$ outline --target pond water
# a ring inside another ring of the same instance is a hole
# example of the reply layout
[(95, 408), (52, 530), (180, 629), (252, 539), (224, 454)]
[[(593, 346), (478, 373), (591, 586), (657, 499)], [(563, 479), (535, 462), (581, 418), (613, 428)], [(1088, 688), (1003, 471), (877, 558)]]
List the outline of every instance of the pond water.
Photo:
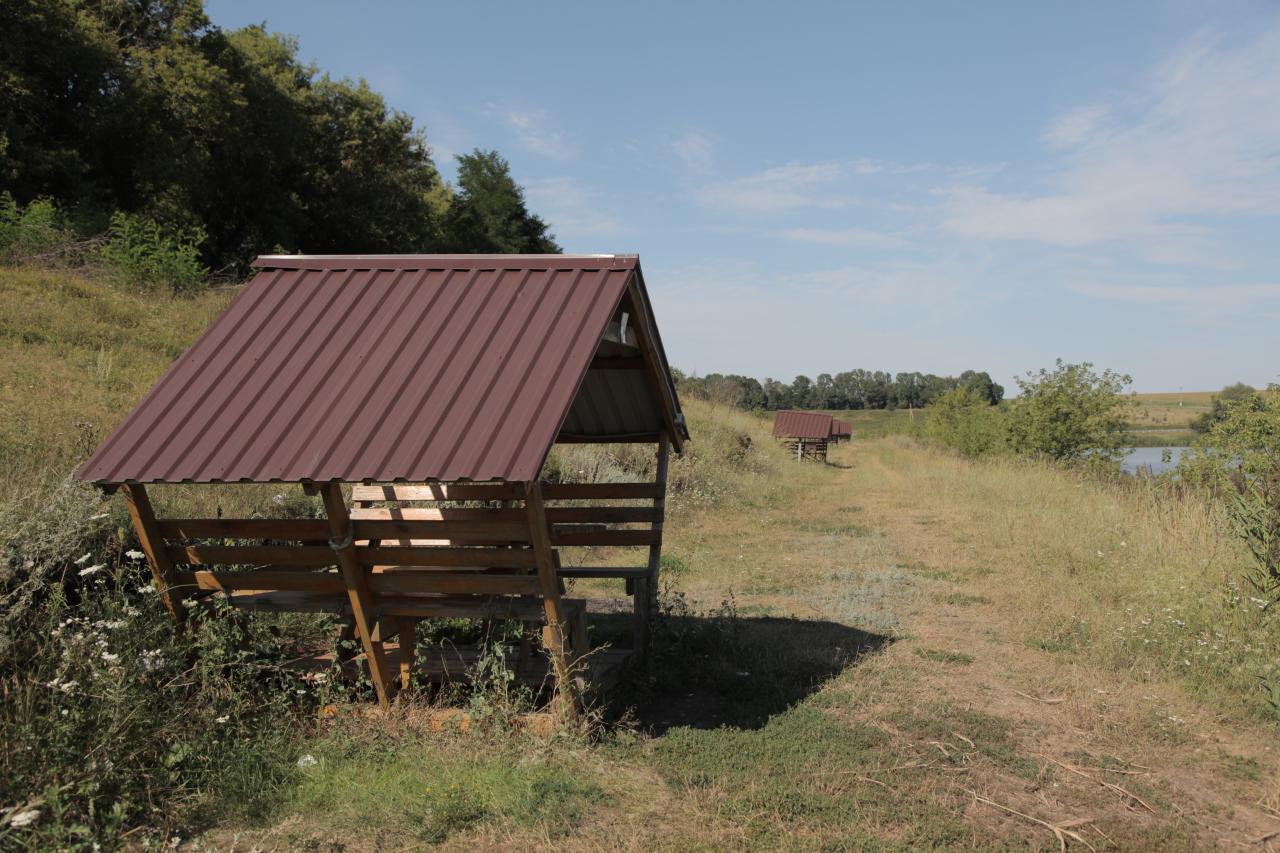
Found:
[[(1127, 473), (1137, 473), (1139, 469), (1149, 469), (1152, 474), (1159, 474), (1176, 468), (1183, 454), (1189, 449), (1185, 447), (1142, 447), (1131, 449), (1122, 460), (1122, 468)], [(1170, 454), (1170, 462), (1163, 462), (1163, 453), (1168, 450)]]

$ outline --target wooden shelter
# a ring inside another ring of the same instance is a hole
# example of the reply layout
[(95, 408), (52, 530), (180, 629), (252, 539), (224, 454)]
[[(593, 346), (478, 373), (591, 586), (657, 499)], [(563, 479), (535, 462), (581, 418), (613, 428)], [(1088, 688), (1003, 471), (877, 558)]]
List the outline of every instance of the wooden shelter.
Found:
[(832, 425), (832, 432), (830, 438), (831, 442), (838, 443), (851, 440), (852, 436), (852, 426), (847, 422), (833, 418)]
[[(565, 597), (566, 578), (606, 578), (624, 581), (634, 604), (634, 653), (646, 654), (658, 580), (669, 450), (680, 451), (688, 434), (636, 255), (459, 256), (263, 256), (255, 262), (257, 273), (224, 313), (176, 362), (76, 475), (124, 496), (165, 607), (181, 621), (184, 599), (217, 596), (244, 610), (332, 612), (351, 621), (382, 704), (416, 669), (444, 678), (463, 660), (414, 661), (417, 621), (438, 617), (516, 620), (542, 629), (546, 658), (522, 661), (531, 673), (551, 669), (560, 687), (589, 652), (584, 601)], [(324, 518), (156, 518), (146, 487), (166, 483), (296, 483), (323, 500)], [(543, 467), (555, 442), (646, 443), (654, 445), (656, 477), (646, 482), (544, 483)], [(624, 565), (569, 565), (565, 549), (634, 554)]]
[(776, 413), (773, 428), (773, 436), (786, 446), (799, 460), (826, 461), (828, 445), (833, 433), (833, 419), (831, 415), (816, 412), (783, 410)]

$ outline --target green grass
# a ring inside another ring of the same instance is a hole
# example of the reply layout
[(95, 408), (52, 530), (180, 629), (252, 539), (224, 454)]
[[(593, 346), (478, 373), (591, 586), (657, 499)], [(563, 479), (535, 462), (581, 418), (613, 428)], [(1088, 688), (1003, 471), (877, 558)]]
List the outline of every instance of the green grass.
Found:
[(561, 751), (541, 749), (535, 741), (469, 745), (450, 737), (403, 736), (390, 739), (365, 724), (307, 747), (296, 788), (273, 815), (274, 820), (304, 828), (303, 837), (331, 837), (335, 834), (363, 838), (375, 845), (403, 846), (405, 842), (438, 843), (481, 824), (526, 826), (547, 837), (559, 837), (572, 829), (590, 809), (606, 800), (602, 787), (580, 763), (566, 760)]

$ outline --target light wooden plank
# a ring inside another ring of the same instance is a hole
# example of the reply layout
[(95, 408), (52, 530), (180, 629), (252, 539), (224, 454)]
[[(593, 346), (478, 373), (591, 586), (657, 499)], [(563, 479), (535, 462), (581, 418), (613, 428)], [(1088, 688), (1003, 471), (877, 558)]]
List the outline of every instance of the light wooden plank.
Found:
[(531, 550), (518, 548), (379, 546), (368, 546), (355, 548), (357, 560), (366, 565), (383, 565), (506, 568), (510, 569), (533, 569), (536, 565), (536, 558)]
[(367, 519), (362, 518), (353, 520), (356, 539), (458, 539), (463, 537), (496, 543), (515, 542), (527, 542), (529, 537), (527, 525), (518, 521), (496, 521)]
[(423, 507), (370, 507), (353, 509), (350, 516), (354, 519), (369, 520), (444, 521), (511, 522), (524, 524), (526, 517), (523, 509), (457, 508), (445, 507), (441, 508)]
[(352, 488), (352, 499), (356, 501), (446, 501), (469, 500), (508, 500), (520, 497), (518, 484), (500, 483), (448, 483), (444, 484), (409, 484), (357, 485)]

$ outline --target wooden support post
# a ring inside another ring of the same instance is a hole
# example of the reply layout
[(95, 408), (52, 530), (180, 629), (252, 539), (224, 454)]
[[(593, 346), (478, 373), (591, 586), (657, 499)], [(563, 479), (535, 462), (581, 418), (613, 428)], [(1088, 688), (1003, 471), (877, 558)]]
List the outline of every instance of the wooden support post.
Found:
[(186, 610), (176, 592), (174, 579), (177, 571), (166, 550), (163, 538), (159, 534), (157, 521), (145, 487), (140, 484), (126, 484), (119, 487), (126, 500), (130, 514), (142, 548), (146, 556), (163, 605), (174, 619), (180, 631), (186, 620)]
[(550, 528), (547, 520), (540, 482), (533, 481), (525, 485), (525, 501), (530, 533), (530, 540), (535, 556), (538, 576), (541, 584), (544, 608), (547, 624), (544, 639), (555, 672), (562, 709), (566, 716), (577, 719), (577, 696), (571, 676), (570, 664), (566, 651), (565, 635), (567, 626), (561, 601), (561, 584), (556, 571), (555, 558), (550, 539)]
[(361, 639), (380, 704), (387, 709), (390, 704), (391, 678), (382, 642), (373, 638), (376, 619), (373, 596), (363, 567), (356, 557), (350, 516), (338, 483), (325, 483), (320, 488), (329, 523), (330, 543), (347, 587), (357, 633)]
[(664, 488), (662, 494), (654, 499), (655, 517), (653, 523), (653, 530), (656, 536), (649, 548), (648, 570), (646, 576), (635, 581), (634, 588), (634, 634), (633, 651), (639, 662), (647, 663), (651, 652), (653, 621), (657, 606), (661, 552), (661, 536), (664, 524), (665, 508), (665, 489), (667, 480), (670, 444), (667, 436), (663, 434), (659, 441), (657, 453), (655, 482)]

